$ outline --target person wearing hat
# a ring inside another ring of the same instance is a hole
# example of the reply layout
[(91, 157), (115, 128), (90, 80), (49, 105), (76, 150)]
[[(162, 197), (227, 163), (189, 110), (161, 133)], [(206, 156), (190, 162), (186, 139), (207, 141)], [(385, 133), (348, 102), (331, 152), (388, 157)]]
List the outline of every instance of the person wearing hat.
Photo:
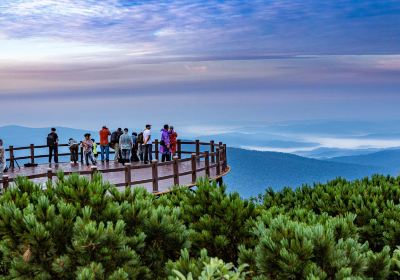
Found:
[[(105, 159), (107, 163), (109, 160), (109, 137), (111, 134), (109, 129), (104, 125), (100, 131), (99, 133), (100, 135), (100, 142), (101, 156), (101, 160), (103, 163)], [(105, 153), (105, 158), (104, 156)]]
[(128, 133), (128, 128), (124, 128), (124, 133), (120, 136), (119, 141), (119, 146), (121, 150), (122, 158), (121, 156), (122, 163), (128, 163), (130, 160), (130, 154), (132, 147), (132, 138)]
[(91, 134), (89, 133), (87, 133), (83, 136), (85, 137), (83, 141), (82, 140), (82, 145), (85, 158), (85, 162), (88, 167), (89, 165), (89, 158), (93, 165), (97, 164), (96, 163), (96, 161), (93, 156), (93, 142), (90, 138)]
[(143, 132), (144, 150), (144, 163), (147, 164), (152, 161), (152, 148), (151, 129), (151, 125), (147, 123), (146, 128)]

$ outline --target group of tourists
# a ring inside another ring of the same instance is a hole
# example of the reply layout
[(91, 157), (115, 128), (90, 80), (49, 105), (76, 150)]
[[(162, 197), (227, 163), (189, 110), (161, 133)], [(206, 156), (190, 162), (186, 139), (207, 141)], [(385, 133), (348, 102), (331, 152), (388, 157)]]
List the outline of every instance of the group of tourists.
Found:
[[(109, 162), (110, 147), (115, 151), (114, 161), (122, 163), (135, 162), (140, 162), (147, 164), (152, 161), (153, 145), (151, 125), (147, 124), (142, 132), (138, 133), (133, 131), (130, 135), (128, 127), (124, 129), (120, 128), (111, 133), (107, 126), (103, 126), (99, 132), (101, 161), (104, 162)], [(94, 165), (97, 163), (98, 153), (96, 141), (92, 138), (90, 133), (86, 133), (83, 140), (79, 142), (71, 137), (68, 142), (71, 156), (71, 163), (77, 164), (79, 152), (79, 148), (82, 146), (85, 163), (88, 167), (90, 163)], [(160, 150), (162, 162), (169, 161), (176, 152), (177, 148), (177, 134), (172, 126), (166, 124), (161, 131)], [(55, 128), (52, 128), (47, 137), (47, 145), (49, 148), (49, 165), (54, 157), (54, 163), (58, 163), (58, 143), (59, 139)]]

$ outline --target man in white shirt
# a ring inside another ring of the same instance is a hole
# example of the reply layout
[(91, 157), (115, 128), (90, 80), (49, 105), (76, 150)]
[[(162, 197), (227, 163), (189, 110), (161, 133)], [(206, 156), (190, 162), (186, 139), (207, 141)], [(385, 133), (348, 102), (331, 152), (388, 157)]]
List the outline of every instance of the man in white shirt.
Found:
[(147, 164), (152, 161), (152, 148), (151, 129), (151, 125), (147, 123), (146, 128), (143, 132), (143, 138), (145, 151), (144, 159), (144, 163)]

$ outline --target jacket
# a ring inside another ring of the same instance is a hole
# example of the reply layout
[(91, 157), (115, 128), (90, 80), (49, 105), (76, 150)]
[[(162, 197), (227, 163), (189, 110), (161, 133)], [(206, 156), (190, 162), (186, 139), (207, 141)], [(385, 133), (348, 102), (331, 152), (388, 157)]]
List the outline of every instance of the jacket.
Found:
[(170, 136), (168, 130), (164, 129), (162, 129), (161, 132), (161, 141), (162, 145), (160, 145), (160, 151), (162, 154), (169, 153), (170, 153)]
[(127, 133), (125, 133), (121, 135), (119, 139), (119, 143), (120, 149), (131, 149), (132, 147), (132, 137)]

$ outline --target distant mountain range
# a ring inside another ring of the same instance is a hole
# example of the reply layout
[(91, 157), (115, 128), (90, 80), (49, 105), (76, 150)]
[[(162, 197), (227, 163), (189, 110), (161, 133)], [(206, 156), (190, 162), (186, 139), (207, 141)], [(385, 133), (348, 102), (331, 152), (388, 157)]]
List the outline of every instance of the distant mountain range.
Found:
[(331, 162), (350, 164), (354, 164), (368, 166), (377, 166), (385, 168), (386, 173), (398, 175), (400, 172), (400, 149), (391, 149), (382, 151), (361, 155), (349, 156), (339, 157), (335, 157), (327, 160)]
[[(262, 192), (269, 187), (278, 190), (286, 186), (293, 187), (299, 187), (304, 184), (312, 184), (316, 182), (324, 183), (337, 177), (343, 177), (347, 179), (361, 178), (375, 174), (395, 174), (396, 167), (374, 166), (377, 164), (361, 164), (346, 162), (340, 162), (312, 159), (285, 153), (252, 151), (234, 148), (229, 148), (228, 153), (229, 158), (228, 161), (232, 169), (232, 173), (224, 179), (230, 190), (235, 190), (245, 197), (255, 196)], [(398, 165), (400, 170), (400, 164)]]

